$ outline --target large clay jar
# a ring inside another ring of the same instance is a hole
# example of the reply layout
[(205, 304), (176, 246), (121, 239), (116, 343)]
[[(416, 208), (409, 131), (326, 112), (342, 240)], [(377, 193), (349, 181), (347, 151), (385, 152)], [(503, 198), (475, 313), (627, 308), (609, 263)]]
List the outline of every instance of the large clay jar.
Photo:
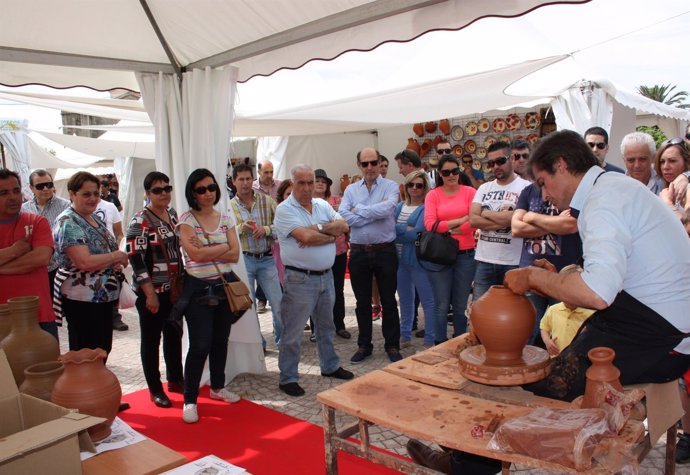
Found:
[(11, 323), (9, 313), (9, 308), (8, 304), (0, 304), (0, 344), (4, 338), (10, 333), (11, 329)]
[(38, 314), (39, 298), (35, 296), (28, 296), (24, 297), (17, 297), (8, 299), (12, 328), (9, 335), (0, 343), (0, 347), (5, 351), (17, 386), (20, 386), (24, 379), (24, 371), (27, 367), (36, 363), (51, 361), (56, 361), (59, 356), (59, 344), (56, 338), (41, 328), (38, 323)]
[(344, 194), (345, 190), (350, 183), (350, 176), (347, 174), (343, 174), (343, 175), (340, 180), (340, 187), (341, 195)]
[(451, 130), (450, 123), (451, 122), (447, 119), (442, 119), (439, 123), (439, 128), (444, 135), (449, 135)]
[(420, 150), (419, 154), (420, 158), (422, 158), (428, 154), (432, 147), (432, 143), (431, 139), (425, 139), (423, 143), (420, 146)]
[(606, 395), (604, 383), (607, 383), (617, 390), (622, 392), (623, 388), (619, 380), (620, 372), (613, 364), (615, 353), (613, 349), (606, 347), (594, 347), (587, 354), (592, 364), (586, 371), (586, 380), (585, 392), (581, 406), (583, 408), (594, 408), (601, 407)]
[(35, 364), (30, 366), (25, 369), (25, 378), (19, 389), (21, 393), (30, 395), (46, 401), (50, 401), (53, 388), (56, 381), (62, 375), (64, 367), (62, 363), (56, 361), (52, 362), (44, 362)]
[(121, 388), (117, 377), (105, 366), (104, 361), (107, 355), (103, 349), (90, 349), (86, 348), (78, 351), (70, 351), (59, 357), (59, 361), (64, 365), (64, 374), (56, 381), (51, 398), (52, 402), (67, 408), (77, 409), (82, 413), (98, 417), (103, 417), (107, 421), (87, 429), (93, 441), (101, 441), (110, 435), (111, 431), (110, 427), (117, 414), (121, 396)]
[(419, 123), (417, 123), (413, 125), (413, 132), (419, 137), (423, 137), (424, 135), (424, 128), (423, 124)]
[(516, 294), (504, 286), (492, 286), (485, 294), (472, 305), (470, 317), (473, 330), (479, 340), (485, 349), (486, 357), (484, 364), (492, 366), (512, 366), (525, 364), (522, 358), (523, 350), (533, 332), (535, 321), (535, 310), (528, 298), (523, 295)]
[(408, 143), (406, 147), (408, 149), (414, 150), (417, 154), (421, 156), (420, 153), (421, 150), (419, 142), (416, 139), (412, 138), (408, 138)]

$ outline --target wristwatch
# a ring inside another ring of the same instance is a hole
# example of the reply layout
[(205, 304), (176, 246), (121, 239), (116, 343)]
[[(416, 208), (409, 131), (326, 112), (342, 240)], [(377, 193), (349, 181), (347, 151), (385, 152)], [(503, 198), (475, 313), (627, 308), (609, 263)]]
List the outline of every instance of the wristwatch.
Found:
[(317, 229), (319, 232), (323, 232), (323, 225), (321, 224), (317, 224)]

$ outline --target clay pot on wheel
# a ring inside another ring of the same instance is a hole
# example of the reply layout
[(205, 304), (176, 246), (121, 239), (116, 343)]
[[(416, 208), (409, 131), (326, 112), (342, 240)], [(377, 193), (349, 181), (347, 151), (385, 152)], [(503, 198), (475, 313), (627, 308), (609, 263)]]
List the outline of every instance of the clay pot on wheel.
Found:
[(513, 366), (523, 364), (522, 353), (533, 331), (535, 323), (535, 309), (527, 297), (513, 293), (510, 289), (503, 286), (492, 286), (485, 294), (472, 305), (470, 317), (473, 330), (486, 352), (485, 364), (493, 366)]
[(90, 349), (86, 348), (78, 351), (70, 351), (59, 357), (59, 361), (64, 365), (64, 372), (56, 382), (53, 391), (51, 399), (53, 403), (68, 408), (78, 409), (80, 413), (103, 418), (107, 421), (87, 429), (93, 441), (101, 441), (110, 435), (111, 431), (110, 427), (117, 414), (121, 397), (121, 388), (116, 376), (105, 366), (104, 361), (107, 355), (103, 349)]
[(441, 132), (445, 135), (449, 135), (451, 130), (450, 121), (447, 119), (442, 119), (439, 123), (439, 128)]
[(0, 304), (0, 344), (4, 338), (10, 333), (11, 329), (11, 322), (9, 314), (9, 308), (8, 304)]
[(424, 127), (422, 123), (417, 123), (413, 125), (413, 132), (419, 137), (423, 137), (424, 135)]
[(408, 149), (414, 150), (421, 157), (420, 153), (421, 151), (420, 145), (418, 141), (416, 139), (412, 138), (408, 138), (408, 143), (406, 147)]
[(44, 362), (35, 364), (30, 366), (25, 369), (25, 379), (19, 389), (21, 393), (30, 395), (46, 401), (50, 401), (53, 388), (56, 381), (63, 373), (64, 367), (59, 361), (53, 362)]
[(12, 328), (9, 335), (1, 342), (0, 346), (5, 352), (17, 386), (21, 385), (24, 380), (24, 370), (34, 364), (49, 361), (57, 361), (59, 354), (59, 345), (57, 339), (39, 327), (38, 318), (39, 296), (27, 296), (25, 297), (17, 297), (8, 299), (8, 303)]
[(587, 354), (592, 364), (586, 371), (586, 380), (585, 392), (581, 406), (583, 408), (596, 408), (601, 407), (606, 395), (604, 392), (604, 383), (607, 383), (619, 391), (624, 391), (619, 380), (620, 372), (613, 364), (615, 353), (613, 349), (606, 347), (594, 347)]

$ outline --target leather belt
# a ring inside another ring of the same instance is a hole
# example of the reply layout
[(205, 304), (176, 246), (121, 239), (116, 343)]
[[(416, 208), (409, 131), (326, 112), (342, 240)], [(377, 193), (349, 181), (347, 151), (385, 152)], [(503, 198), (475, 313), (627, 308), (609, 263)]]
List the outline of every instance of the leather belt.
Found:
[(264, 257), (271, 256), (272, 256), (272, 250), (271, 252), (270, 250), (262, 253), (254, 253), (243, 251), (243, 254), (249, 256), (259, 259)]
[(303, 273), (309, 275), (315, 275), (319, 276), (327, 273), (331, 270), (329, 269), (319, 271), (303, 269), (288, 265), (285, 265), (285, 269), (287, 269)]
[(367, 251), (381, 250), (389, 248), (394, 245), (394, 242), (387, 243), (365, 244), (359, 244), (351, 243), (350, 245), (351, 249), (355, 249)]
[(458, 254), (471, 254), (475, 252), (475, 248), (470, 248), (472, 249), (460, 250), (459, 249)]

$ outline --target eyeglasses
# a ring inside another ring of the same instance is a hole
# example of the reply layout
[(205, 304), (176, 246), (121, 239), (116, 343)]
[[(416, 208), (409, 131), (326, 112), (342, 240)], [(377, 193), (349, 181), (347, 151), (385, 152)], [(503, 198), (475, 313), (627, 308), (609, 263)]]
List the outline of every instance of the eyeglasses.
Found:
[(459, 167), (455, 167), (457, 168), (449, 169), (445, 169), (440, 171), (440, 174), (444, 177), (449, 177), (451, 174), (456, 176), (459, 175), (460, 171)]
[(452, 149), (451, 148), (448, 148), (444, 149), (437, 149), (437, 154), (441, 155), (450, 154), (452, 153)]
[[(171, 193), (173, 189), (173, 186), (169, 185), (165, 185), (167, 186), (161, 187), (152, 188), (148, 191), (155, 195), (159, 195), (164, 192), (167, 193)], [(203, 193), (198, 193), (201, 194)]]
[(595, 147), (599, 149), (599, 150), (603, 150), (606, 146), (607, 144), (604, 142), (597, 142), (599, 143), (591, 142), (587, 142), (587, 144), (590, 148), (594, 149)]
[(508, 161), (508, 157), (501, 157), (494, 160), (487, 160), (486, 164), (488, 168), (492, 168), (496, 165), (499, 166), (503, 165)]
[(80, 195), (85, 198), (95, 197), (99, 197), (100, 195), (101, 194), (97, 191), (90, 192), (88, 191), (83, 191), (78, 192), (75, 192), (75, 194)]
[(360, 162), (360, 167), (363, 168), (367, 168), (370, 166), (374, 167), (378, 165), (379, 163), (379, 159), (365, 162)]
[(44, 182), (46, 183), (41, 183), (34, 185), (34, 189), (35, 188), (40, 191), (46, 189), (53, 189), (54, 185), (54, 183), (52, 182)]
[(529, 153), (525, 153), (519, 154), (521, 153), (514, 153), (513, 156), (515, 160), (525, 159), (525, 160), (529, 158)]
[(418, 189), (424, 189), (425, 185), (422, 183), (407, 183), (406, 186), (409, 189), (415, 188)]
[(473, 160), (463, 160), (462, 163), (465, 164), (472, 164), (473, 162)]
[(684, 140), (680, 137), (676, 137), (667, 140), (662, 143), (662, 147), (664, 147), (672, 145), (684, 145)]
[(203, 195), (204, 194), (208, 191), (214, 193), (218, 191), (219, 189), (218, 185), (214, 183), (213, 183), (206, 186), (201, 186), (194, 189), (194, 192), (199, 195)]

